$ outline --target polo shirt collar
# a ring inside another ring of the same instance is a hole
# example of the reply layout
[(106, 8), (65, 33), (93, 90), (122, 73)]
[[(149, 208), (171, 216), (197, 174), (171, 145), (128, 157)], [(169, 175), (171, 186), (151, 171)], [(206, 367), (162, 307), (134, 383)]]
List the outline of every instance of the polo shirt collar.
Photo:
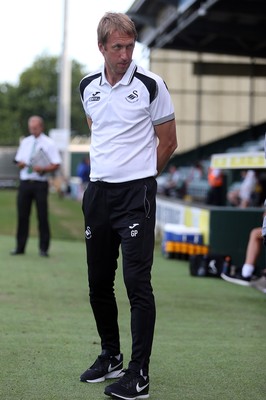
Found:
[[(128, 69), (122, 78), (117, 84), (125, 85), (125, 86), (130, 84), (132, 80), (137, 67), (134, 61), (132, 60), (130, 65)], [(105, 66), (103, 65), (101, 69), (101, 85), (108, 84), (109, 86), (109, 83), (106, 78), (105, 71)]]

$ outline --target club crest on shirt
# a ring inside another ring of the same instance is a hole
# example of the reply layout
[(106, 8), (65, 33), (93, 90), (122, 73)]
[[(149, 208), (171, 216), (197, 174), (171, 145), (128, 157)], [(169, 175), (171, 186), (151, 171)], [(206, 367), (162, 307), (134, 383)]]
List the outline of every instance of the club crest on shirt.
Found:
[(137, 90), (133, 90), (132, 93), (129, 94), (126, 98), (127, 101), (131, 103), (133, 103), (139, 100), (138, 90), (137, 92)]

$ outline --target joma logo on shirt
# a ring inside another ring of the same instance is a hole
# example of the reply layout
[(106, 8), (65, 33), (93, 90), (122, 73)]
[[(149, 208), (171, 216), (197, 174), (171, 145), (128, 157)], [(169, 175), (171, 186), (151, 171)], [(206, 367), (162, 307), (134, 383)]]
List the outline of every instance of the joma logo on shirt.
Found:
[(91, 102), (98, 101), (100, 100), (100, 96), (96, 96), (101, 92), (97, 91), (94, 93), (93, 92), (91, 98), (90, 96), (88, 100)]
[(131, 102), (135, 102), (138, 101), (139, 95), (138, 97), (138, 92), (139, 91), (135, 90), (130, 94), (126, 97), (126, 99), (127, 101), (133, 103)]

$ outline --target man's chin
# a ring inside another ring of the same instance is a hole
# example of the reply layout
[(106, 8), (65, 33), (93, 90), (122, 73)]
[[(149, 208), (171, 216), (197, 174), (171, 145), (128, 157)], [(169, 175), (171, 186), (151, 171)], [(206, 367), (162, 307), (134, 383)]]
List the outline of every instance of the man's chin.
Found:
[(118, 73), (122, 73), (126, 72), (129, 66), (128, 62), (127, 64), (119, 64), (117, 67), (117, 71)]

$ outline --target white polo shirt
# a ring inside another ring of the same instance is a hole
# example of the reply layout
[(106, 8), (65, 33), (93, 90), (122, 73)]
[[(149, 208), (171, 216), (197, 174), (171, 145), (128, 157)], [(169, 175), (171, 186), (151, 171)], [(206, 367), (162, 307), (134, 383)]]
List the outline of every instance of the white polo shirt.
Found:
[[(32, 135), (24, 138), (21, 142), (15, 157), (15, 162), (23, 162), (29, 165), (31, 161), (31, 158), (41, 150), (44, 152), (51, 164), (61, 164), (61, 157), (58, 148), (53, 140), (43, 133), (42, 133), (36, 138)], [(20, 180), (29, 180), (47, 181), (47, 174), (41, 175), (36, 172), (29, 173), (27, 166), (20, 170)], [(34, 154), (32, 154), (32, 150), (36, 140), (36, 144), (34, 148)]]
[(156, 175), (157, 155), (157, 138), (154, 130), (154, 126), (174, 119), (174, 108), (167, 88), (163, 80), (157, 75), (138, 66), (132, 61), (125, 75), (116, 85), (111, 86), (105, 77), (104, 66), (96, 72), (90, 74), (83, 78), (80, 84), (80, 93), (82, 102), (86, 115), (92, 120), (90, 157), (91, 161), (91, 174), (89, 178), (93, 181), (100, 180), (112, 183), (129, 181)]

